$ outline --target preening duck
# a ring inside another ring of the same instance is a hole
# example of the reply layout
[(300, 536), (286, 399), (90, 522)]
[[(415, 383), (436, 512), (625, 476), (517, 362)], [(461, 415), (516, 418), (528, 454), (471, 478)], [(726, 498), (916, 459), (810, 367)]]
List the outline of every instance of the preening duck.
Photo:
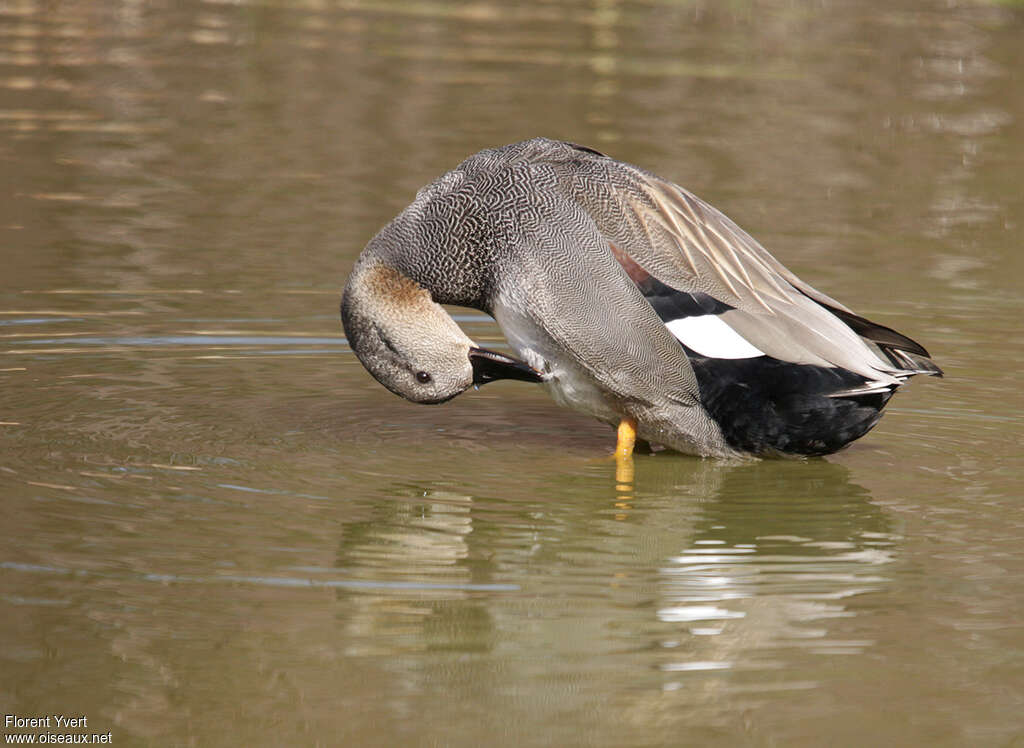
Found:
[[(354, 267), (342, 297), (341, 315), (348, 342), (367, 370), (386, 388), (416, 403), (442, 403), (472, 386), (504, 377), (542, 383), (557, 401), (619, 428), (619, 454), (631, 452), (635, 437), (690, 454), (719, 457), (750, 455), (824, 455), (838, 450), (872, 429), (893, 392), (915, 374), (942, 375), (922, 345), (889, 328), (869, 321), (796, 277), (724, 214), (682, 188), (651, 173), (579, 145), (539, 138), (478, 153), (418, 192), (416, 199), (369, 242)], [(495, 318), (518, 358), (476, 347), (440, 305), (476, 308)]]

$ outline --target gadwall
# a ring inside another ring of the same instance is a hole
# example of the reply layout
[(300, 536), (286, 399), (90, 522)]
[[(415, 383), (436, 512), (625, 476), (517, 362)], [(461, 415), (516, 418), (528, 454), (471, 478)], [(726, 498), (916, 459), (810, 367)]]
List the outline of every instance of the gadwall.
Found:
[[(630, 455), (636, 439), (703, 456), (823, 455), (836, 451), (871, 430), (894, 391), (915, 374), (942, 375), (923, 346), (887, 327), (871, 322), (799, 279), (725, 215), (684, 189), (649, 172), (579, 145), (538, 138), (478, 153), (418, 192), (415, 200), (372, 239), (359, 257), (342, 296), (341, 316), (349, 344), (369, 373), (392, 392), (417, 403), (441, 403), (476, 385), (503, 378), (542, 382), (556, 401), (619, 428), (617, 454)], [(442, 308), (442, 303), (482, 310), (497, 320), (517, 358), (476, 346)]]

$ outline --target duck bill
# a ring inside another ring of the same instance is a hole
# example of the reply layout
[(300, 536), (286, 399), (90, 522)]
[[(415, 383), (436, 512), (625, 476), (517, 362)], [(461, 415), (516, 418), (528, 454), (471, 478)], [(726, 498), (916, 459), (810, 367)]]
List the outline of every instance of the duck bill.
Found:
[(473, 382), (477, 386), (501, 379), (511, 379), (532, 382), (542, 382), (543, 378), (541, 374), (523, 361), (490, 350), (478, 348), (470, 348), (469, 355), (474, 374)]

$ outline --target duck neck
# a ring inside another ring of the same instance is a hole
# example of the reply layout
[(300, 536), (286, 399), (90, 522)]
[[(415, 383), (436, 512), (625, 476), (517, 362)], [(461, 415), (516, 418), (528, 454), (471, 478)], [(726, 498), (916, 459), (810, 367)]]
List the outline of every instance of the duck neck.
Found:
[(405, 223), (397, 221), (377, 235), (364, 252), (363, 257), (372, 257), (427, 290), (435, 303), (473, 308), (489, 313), (493, 286), (493, 275), (491, 243), (481, 237), (468, 235), (464, 226), (457, 226), (442, 232), (428, 232), (420, 222)]

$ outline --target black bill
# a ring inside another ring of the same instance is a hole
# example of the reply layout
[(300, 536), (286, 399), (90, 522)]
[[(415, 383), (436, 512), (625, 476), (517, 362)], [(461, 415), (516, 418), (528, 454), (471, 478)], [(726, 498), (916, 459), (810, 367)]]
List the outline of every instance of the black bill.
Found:
[(469, 356), (474, 373), (474, 385), (481, 385), (499, 379), (512, 379), (531, 382), (540, 382), (544, 380), (541, 374), (524, 362), (494, 351), (478, 348), (470, 348)]

